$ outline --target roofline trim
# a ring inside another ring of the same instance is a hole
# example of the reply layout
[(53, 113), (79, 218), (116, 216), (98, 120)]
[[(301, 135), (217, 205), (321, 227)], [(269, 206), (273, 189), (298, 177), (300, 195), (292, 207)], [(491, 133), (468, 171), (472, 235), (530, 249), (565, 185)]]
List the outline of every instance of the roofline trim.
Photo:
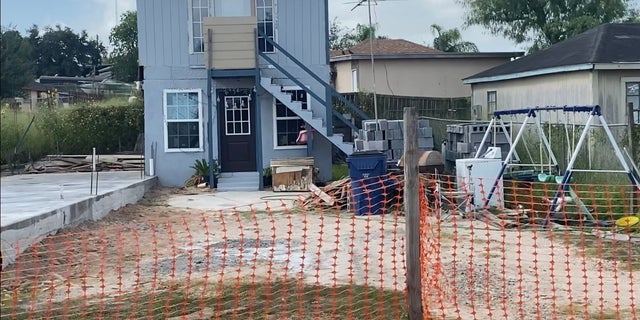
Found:
[(613, 70), (626, 69), (624, 70), (631, 69), (640, 69), (640, 61), (636, 62), (628, 62), (606, 63), (598, 63), (594, 64), (594, 69), (599, 70)]
[[(518, 51), (513, 52), (492, 52), (470, 53), (427, 53), (405, 54), (374, 54), (374, 58), (391, 60), (396, 59), (461, 59), (484, 58), (508, 58), (524, 56), (524, 52)], [(368, 54), (348, 54), (346, 55), (342, 55), (331, 57), (329, 62), (336, 62), (356, 60), (368, 60), (371, 56)]]
[(491, 82), (515, 79), (520, 78), (558, 73), (578, 71), (590, 70), (594, 69), (594, 64), (588, 63), (587, 64), (583, 64), (564, 66), (549, 68), (527, 71), (515, 73), (493, 76), (473, 78), (469, 78), (463, 79), (463, 84), (471, 84), (487, 82)]

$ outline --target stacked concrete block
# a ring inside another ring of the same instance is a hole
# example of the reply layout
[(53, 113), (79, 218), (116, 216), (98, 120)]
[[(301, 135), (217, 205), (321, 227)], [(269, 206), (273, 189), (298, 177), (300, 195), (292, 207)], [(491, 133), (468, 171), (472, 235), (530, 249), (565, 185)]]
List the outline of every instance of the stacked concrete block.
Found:
[[(404, 129), (402, 120), (364, 120), (362, 126), (363, 129), (359, 130), (357, 139), (355, 139), (355, 145), (356, 151), (380, 151), (386, 154), (388, 160), (395, 161), (399, 160), (402, 156), (404, 151)], [(418, 121), (418, 144), (419, 150), (424, 151), (433, 150), (434, 146), (433, 131), (429, 124), (428, 120), (422, 119)]]

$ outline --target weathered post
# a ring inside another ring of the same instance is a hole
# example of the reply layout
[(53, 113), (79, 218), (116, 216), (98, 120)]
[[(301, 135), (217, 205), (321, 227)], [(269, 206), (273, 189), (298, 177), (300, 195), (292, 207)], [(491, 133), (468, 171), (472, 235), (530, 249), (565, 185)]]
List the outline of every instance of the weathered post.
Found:
[(406, 252), (407, 274), (408, 306), (408, 314), (410, 320), (423, 320), (422, 302), (420, 244), (420, 225), (419, 182), (418, 161), (417, 114), (415, 107), (408, 107), (404, 109), (404, 185), (404, 203), (406, 219)]

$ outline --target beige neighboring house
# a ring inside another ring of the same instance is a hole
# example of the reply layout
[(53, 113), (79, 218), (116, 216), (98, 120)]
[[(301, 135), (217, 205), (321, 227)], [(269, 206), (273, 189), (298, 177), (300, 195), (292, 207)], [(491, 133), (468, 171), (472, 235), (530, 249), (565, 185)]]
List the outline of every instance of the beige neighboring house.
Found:
[[(405, 96), (432, 97), (470, 97), (471, 89), (469, 85), (463, 83), (462, 79), (477, 73), (505, 63), (516, 57), (522, 56), (523, 52), (450, 53), (443, 52), (432, 48), (401, 39), (375, 39), (373, 43), (373, 52), (375, 71), (375, 89), (378, 94)], [(332, 50), (330, 59), (333, 83), (337, 91), (342, 93), (357, 92), (373, 92), (374, 88), (371, 64), (371, 42), (367, 40), (347, 50)]]
[(538, 106), (593, 105), (600, 105), (604, 116), (609, 124), (624, 124), (630, 121), (629, 115), (631, 111), (635, 123), (640, 123), (640, 24), (604, 24), (538, 52), (515, 60), (466, 78), (464, 82), (471, 85), (472, 93), (472, 105), (478, 105), (480, 115), (488, 119), (495, 110), (522, 109)]

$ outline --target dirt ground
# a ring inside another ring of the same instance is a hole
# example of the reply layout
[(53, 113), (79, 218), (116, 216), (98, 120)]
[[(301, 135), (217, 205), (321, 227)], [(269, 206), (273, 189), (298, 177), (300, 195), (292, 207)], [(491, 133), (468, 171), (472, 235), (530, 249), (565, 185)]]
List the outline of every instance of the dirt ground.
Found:
[[(3, 314), (11, 308), (29, 312), (54, 305), (61, 309), (65, 301), (116, 298), (130, 292), (150, 292), (174, 283), (194, 284), (208, 282), (220, 285), (231, 283), (298, 280), (312, 285), (333, 286), (358, 284), (401, 292), (405, 290), (404, 247), (405, 224), (403, 215), (360, 217), (339, 210), (310, 211), (299, 208), (281, 209), (289, 200), (282, 200), (282, 204), (251, 211), (208, 211), (170, 207), (170, 199), (214, 191), (158, 188), (152, 191), (138, 203), (121, 209), (99, 222), (80, 225), (50, 237), (28, 251), (12, 266), (2, 271)], [(601, 318), (611, 314), (617, 319), (634, 319), (640, 317), (640, 272), (614, 259), (602, 259), (589, 248), (574, 244), (561, 232), (533, 230), (499, 230), (481, 222), (456, 219), (443, 222), (428, 218), (430, 239), (425, 243), (426, 263), (425, 294), (428, 298), (429, 309), (435, 318), (452, 319), (574, 319)]]

